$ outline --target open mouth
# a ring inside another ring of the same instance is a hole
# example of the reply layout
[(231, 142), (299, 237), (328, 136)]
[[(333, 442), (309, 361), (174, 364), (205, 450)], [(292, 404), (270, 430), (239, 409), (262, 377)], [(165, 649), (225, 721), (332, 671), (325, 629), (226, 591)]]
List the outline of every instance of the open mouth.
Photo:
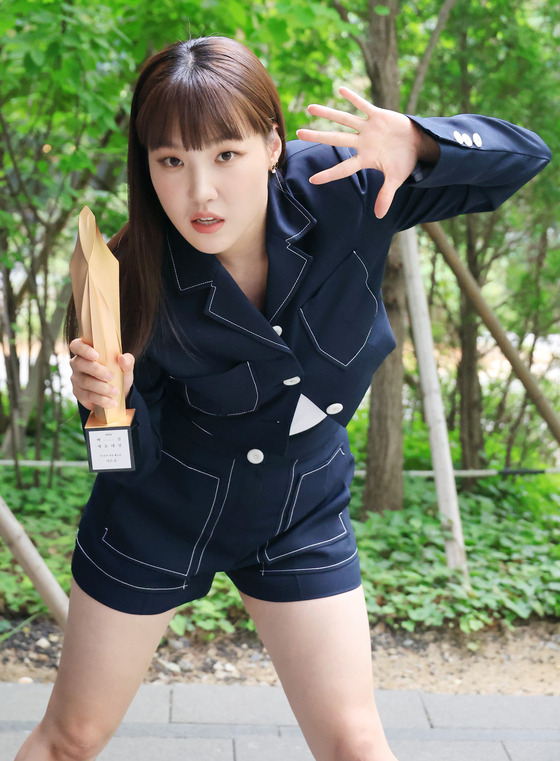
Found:
[(191, 220), (192, 227), (198, 232), (209, 233), (215, 232), (222, 227), (225, 221), (223, 218), (207, 216), (202, 217), (197, 217)]

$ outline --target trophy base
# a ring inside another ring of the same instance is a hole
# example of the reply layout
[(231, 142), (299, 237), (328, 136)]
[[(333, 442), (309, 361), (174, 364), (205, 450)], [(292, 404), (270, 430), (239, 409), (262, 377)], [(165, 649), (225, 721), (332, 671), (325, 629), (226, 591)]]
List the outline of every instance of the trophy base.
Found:
[(132, 434), (132, 426), (135, 410), (130, 408), (123, 417), (111, 423), (104, 423), (98, 420), (92, 411), (84, 428), (90, 472), (104, 472), (135, 471), (134, 452)]

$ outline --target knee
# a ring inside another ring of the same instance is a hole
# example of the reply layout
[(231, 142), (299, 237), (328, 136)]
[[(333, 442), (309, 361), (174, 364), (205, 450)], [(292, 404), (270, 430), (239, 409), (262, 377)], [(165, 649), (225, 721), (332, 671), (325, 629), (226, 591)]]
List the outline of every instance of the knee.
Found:
[(109, 731), (88, 721), (73, 721), (69, 723), (58, 723), (47, 729), (47, 743), (50, 755), (54, 761), (92, 761), (106, 745), (113, 734), (114, 730)]
[(333, 761), (371, 761), (377, 757), (379, 751), (372, 739), (366, 735), (350, 737), (346, 736), (338, 739), (335, 744), (332, 757)]
[(335, 736), (333, 744), (331, 757), (332, 761), (388, 761), (397, 761), (390, 750), (384, 733), (367, 721), (362, 722), (353, 720), (346, 723)]

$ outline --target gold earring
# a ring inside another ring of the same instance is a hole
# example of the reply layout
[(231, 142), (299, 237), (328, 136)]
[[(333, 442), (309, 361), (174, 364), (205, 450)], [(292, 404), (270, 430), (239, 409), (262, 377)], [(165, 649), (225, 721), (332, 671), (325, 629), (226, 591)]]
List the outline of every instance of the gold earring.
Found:
[(272, 166), (270, 171), (272, 175), (275, 175), (277, 171), (278, 166), (278, 162), (275, 162)]

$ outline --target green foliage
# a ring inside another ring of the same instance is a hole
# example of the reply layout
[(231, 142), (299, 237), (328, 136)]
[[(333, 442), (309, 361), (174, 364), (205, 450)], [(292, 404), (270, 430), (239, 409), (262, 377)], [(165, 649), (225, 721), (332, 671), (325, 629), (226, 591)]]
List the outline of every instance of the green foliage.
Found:
[[(52, 486), (48, 487), (49, 471), (40, 471), (35, 478), (31, 468), (22, 468), (26, 489), (17, 489), (14, 474), (3, 467), (1, 495), (33, 541), (51, 571), (68, 594), (70, 586), (70, 562), (74, 546), (74, 539), (79, 519), (93, 483), (93, 476), (86, 470), (65, 470), (56, 476)], [(30, 580), (21, 570), (4, 543), (0, 541), (0, 606), (13, 614), (25, 615), (37, 612), (47, 612)]]
[(188, 632), (204, 633), (206, 639), (211, 639), (219, 632), (232, 633), (238, 628), (254, 631), (254, 625), (248, 618), (238, 593), (230, 579), (223, 573), (217, 573), (212, 588), (207, 596), (181, 607), (171, 622), (171, 628), (179, 637)]
[(528, 511), (525, 504), (527, 490), (520, 484), (505, 482), (497, 485), (493, 479), (479, 482), (477, 493), (461, 495), (460, 504), (470, 575), (470, 586), (458, 573), (450, 571), (445, 564), (445, 535), (437, 514), (437, 504), (433, 484), (426, 484), (411, 499), (407, 488), (407, 504), (403, 510), (388, 514), (370, 514), (366, 522), (355, 525), (360, 553), (369, 614), (374, 619), (379, 618), (412, 631), (417, 625), (430, 626), (453, 625), (468, 633), (501, 620), (511, 625), (518, 618), (527, 619), (530, 615), (559, 617), (560, 612), (560, 521), (556, 515), (537, 509), (538, 502)]

